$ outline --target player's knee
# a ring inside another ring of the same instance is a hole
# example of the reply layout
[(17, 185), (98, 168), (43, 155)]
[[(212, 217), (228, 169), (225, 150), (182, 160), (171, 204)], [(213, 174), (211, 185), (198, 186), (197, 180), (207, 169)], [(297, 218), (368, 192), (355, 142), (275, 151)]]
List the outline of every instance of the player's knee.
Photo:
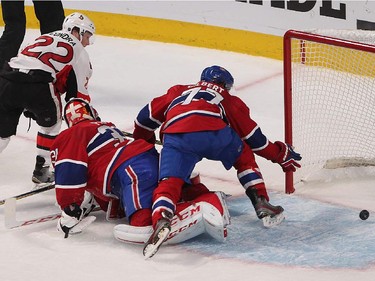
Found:
[(51, 127), (57, 124), (57, 118), (56, 114), (45, 113), (41, 113), (36, 115), (36, 121), (39, 126), (46, 127)]
[(57, 119), (56, 123), (51, 126), (47, 127), (41, 126), (39, 130), (39, 133), (46, 135), (57, 136), (59, 134), (61, 127), (62, 123), (61, 119)]

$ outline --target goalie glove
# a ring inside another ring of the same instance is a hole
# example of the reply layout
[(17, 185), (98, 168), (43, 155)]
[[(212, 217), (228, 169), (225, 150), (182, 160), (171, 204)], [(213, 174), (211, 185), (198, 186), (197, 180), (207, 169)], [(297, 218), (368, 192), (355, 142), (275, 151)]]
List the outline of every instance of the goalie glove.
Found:
[(57, 224), (57, 230), (64, 233), (64, 238), (68, 238), (69, 234), (74, 234), (79, 233), (97, 218), (93, 216), (88, 216), (87, 217), (88, 213), (81, 209), (81, 207), (75, 203), (73, 203), (63, 209), (61, 216)]
[(301, 165), (296, 161), (300, 161), (302, 158), (299, 153), (298, 153), (294, 151), (292, 146), (288, 144), (278, 141), (274, 143), (280, 148), (280, 152), (277, 157), (273, 162), (279, 164), (282, 168), (284, 172), (292, 172), (296, 171), (296, 169), (301, 167)]
[(82, 217), (86, 217), (99, 205), (96, 201), (92, 193), (85, 191), (84, 196), (83, 202), (81, 203), (80, 208), (81, 208), (83, 213), (81, 216)]
[(57, 230), (62, 232), (65, 233), (64, 239), (65, 238), (67, 238), (71, 230), (79, 223), (82, 218), (82, 209), (75, 203), (72, 204), (64, 208), (62, 212), (61, 217), (58, 222), (57, 229)]

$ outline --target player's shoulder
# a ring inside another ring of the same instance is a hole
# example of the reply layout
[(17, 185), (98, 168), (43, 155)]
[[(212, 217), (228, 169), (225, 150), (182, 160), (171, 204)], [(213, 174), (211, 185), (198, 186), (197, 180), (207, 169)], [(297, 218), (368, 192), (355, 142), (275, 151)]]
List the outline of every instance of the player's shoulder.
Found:
[(174, 92), (172, 91), (177, 91), (183, 88), (187, 88), (188, 85), (176, 84), (178, 85), (174, 85), (170, 87), (168, 91), (170, 92), (170, 91)]
[(222, 102), (224, 106), (226, 109), (230, 109), (230, 111), (237, 111), (245, 113), (247, 113), (249, 112), (249, 108), (248, 107), (242, 99), (237, 96), (236, 96), (229, 94), (228, 94)]
[(243, 104), (244, 103), (242, 99), (237, 96), (231, 95), (229, 95), (230, 98), (232, 102), (240, 104)]
[(85, 135), (89, 134), (96, 130), (97, 133), (97, 128), (103, 124), (103, 122), (92, 121), (88, 120), (84, 120), (84, 121), (78, 123), (73, 126), (62, 131), (60, 133), (58, 136), (59, 138), (76, 137), (81, 137)]
[(192, 88), (196, 87), (198, 85), (196, 84), (176, 84), (168, 89), (168, 93), (171, 94), (176, 94), (180, 95), (183, 92)]

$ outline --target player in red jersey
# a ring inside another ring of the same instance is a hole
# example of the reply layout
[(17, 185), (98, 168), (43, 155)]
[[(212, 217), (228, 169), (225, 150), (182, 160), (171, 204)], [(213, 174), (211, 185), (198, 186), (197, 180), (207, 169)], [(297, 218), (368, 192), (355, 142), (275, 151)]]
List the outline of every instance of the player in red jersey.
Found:
[[(161, 152), (159, 184), (153, 195), (153, 223), (155, 231), (149, 242), (153, 250), (157, 250), (170, 228), (170, 217), (174, 214), (181, 189), (184, 183), (189, 183), (189, 176), (196, 164), (204, 158), (221, 161), (226, 169), (233, 167), (237, 170), (238, 179), (244, 188), (254, 207), (257, 215), (266, 225), (280, 223), (283, 219), (283, 208), (279, 206), (274, 206), (269, 203), (269, 199), (261, 172), (255, 160), (254, 153), (281, 165), (284, 171), (294, 170), (300, 166), (297, 161), (301, 159), (300, 155), (293, 151), (292, 147), (280, 141), (274, 143), (268, 140), (254, 120), (250, 116), (250, 110), (241, 99), (228, 93), (234, 82), (232, 75), (225, 69), (219, 66), (211, 66), (203, 70), (200, 82), (190, 85), (177, 85), (170, 88), (166, 94), (155, 98), (140, 111), (135, 121), (134, 137), (152, 142), (156, 139), (154, 131), (161, 126), (160, 130), (163, 148)], [(148, 255), (147, 244), (144, 253)]]
[[(90, 206), (96, 205), (95, 200), (105, 212), (106, 210), (109, 217), (127, 216), (131, 225), (142, 226), (151, 225), (151, 215), (152, 193), (157, 184), (158, 178), (158, 153), (153, 145), (143, 140), (128, 140), (111, 122), (100, 122), (96, 112), (84, 99), (70, 99), (64, 109), (64, 118), (69, 128), (61, 132), (56, 138), (51, 147), (51, 155), (52, 163), (55, 169), (55, 185), (57, 202), (63, 211), (58, 227), (67, 234), (78, 230), (76, 226), (91, 210)], [(85, 191), (87, 195), (92, 195), (85, 199)]]
[(49, 182), (54, 182), (54, 174), (50, 171), (49, 148), (61, 127), (61, 95), (65, 94), (66, 101), (73, 97), (79, 97), (89, 101), (88, 82), (92, 73), (92, 69), (88, 54), (84, 47), (91, 44), (95, 31), (95, 26), (89, 18), (79, 13), (73, 13), (65, 18), (62, 30), (44, 34), (28, 45), (6, 65), (0, 75), (0, 153), (8, 144), (11, 136), (16, 134), (18, 124), (20, 116), (24, 112), (25, 116), (35, 119), (40, 128), (37, 138), (37, 152), (36, 163), (32, 179), (34, 183)]
[[(84, 99), (70, 99), (64, 109), (64, 118), (69, 128), (61, 132), (55, 140), (51, 148), (51, 157), (55, 170), (55, 185), (57, 202), (63, 211), (58, 223), (58, 229), (66, 234), (79, 232), (90, 223), (93, 217), (88, 215), (95, 206), (99, 205), (101, 209), (107, 212), (107, 218), (120, 218), (126, 215), (129, 225), (118, 225), (114, 233), (116, 238), (122, 241), (138, 243), (144, 243), (144, 235), (148, 238), (151, 233), (138, 232), (140, 227), (152, 228), (151, 210), (152, 206), (152, 194), (158, 183), (158, 175), (159, 155), (153, 145), (143, 140), (130, 140), (125, 138), (122, 132), (109, 122), (100, 122), (95, 110)], [(173, 225), (174, 232), (169, 237), (172, 242), (177, 243), (207, 232), (216, 239), (223, 240), (226, 235), (226, 225), (230, 223), (227, 209), (221, 194), (209, 191), (205, 186), (195, 179), (194, 183), (185, 189), (181, 195)]]

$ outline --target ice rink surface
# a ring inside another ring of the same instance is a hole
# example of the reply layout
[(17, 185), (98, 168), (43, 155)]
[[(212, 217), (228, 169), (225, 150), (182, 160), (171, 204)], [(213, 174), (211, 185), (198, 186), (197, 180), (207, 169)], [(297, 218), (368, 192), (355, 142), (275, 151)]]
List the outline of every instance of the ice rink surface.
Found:
[[(115, 241), (111, 231), (118, 222), (107, 222), (103, 213), (96, 213), (97, 220), (81, 234), (64, 239), (56, 230), (56, 221), (42, 223), (10, 230), (4, 227), (4, 208), (0, 205), (0, 239), (1, 243), (0, 264), (1, 280), (7, 281), (24, 280), (48, 281), (53, 280), (176, 280), (185, 281), (194, 279), (205, 280), (304, 280), (348, 280), (375, 281), (375, 213), (375, 192), (373, 168), (352, 168), (338, 171), (321, 179), (298, 186), (294, 195), (284, 194), (284, 176), (280, 167), (276, 164), (257, 158), (268, 189), (272, 203), (283, 205), (287, 219), (277, 228), (265, 229), (255, 215), (254, 210), (239, 184), (234, 170), (227, 171), (218, 163), (203, 160), (197, 167), (203, 181), (211, 190), (220, 190), (232, 195), (227, 201), (233, 222), (228, 229), (228, 237), (226, 243), (218, 243), (205, 235), (179, 245), (162, 247), (155, 257), (150, 260), (144, 260), (141, 247)], [(234, 76), (236, 94), (244, 100), (250, 108), (253, 117), (271, 141), (283, 140), (283, 85), (282, 62), (269, 59), (228, 52), (170, 44), (97, 36), (95, 44), (87, 48), (92, 60), (94, 72), (89, 85), (93, 104), (104, 121), (111, 121), (125, 131), (132, 131), (134, 118), (140, 109), (154, 97), (163, 94), (171, 85), (197, 82), (204, 67), (216, 64), (226, 67)], [(35, 159), (35, 139), (38, 126), (33, 122), (28, 132), (28, 120), (22, 117), (17, 134), (0, 157), (0, 199), (28, 191), (32, 188), (31, 177)], [(17, 202), (17, 216), (20, 220), (59, 212), (52, 190)], [(366, 221), (361, 221), (358, 216), (360, 209), (368, 209), (371, 217)], [(38, 35), (37, 30), (28, 30), (26, 41)]]

